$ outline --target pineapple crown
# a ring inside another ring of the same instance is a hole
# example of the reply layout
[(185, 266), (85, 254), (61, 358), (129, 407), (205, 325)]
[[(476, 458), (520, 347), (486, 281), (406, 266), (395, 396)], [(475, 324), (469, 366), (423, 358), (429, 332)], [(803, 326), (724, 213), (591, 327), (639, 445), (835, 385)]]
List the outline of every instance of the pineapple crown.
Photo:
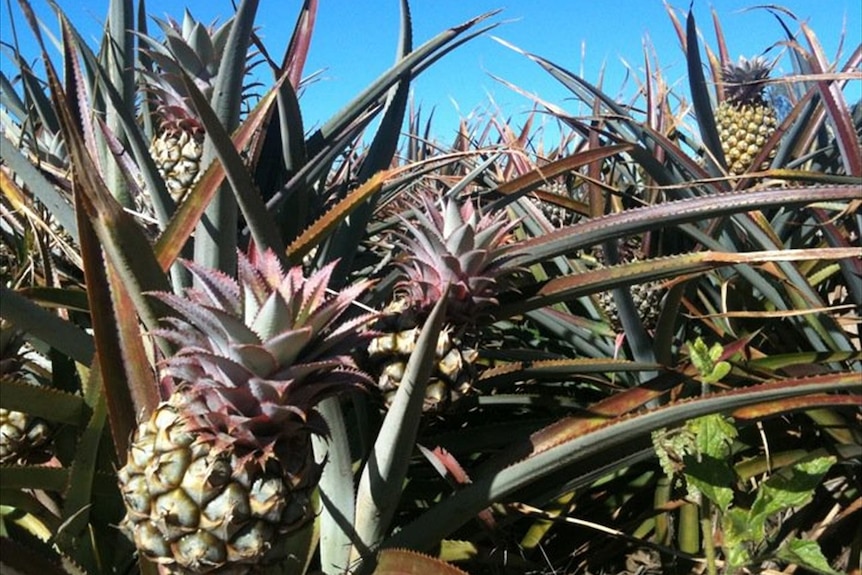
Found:
[(769, 78), (770, 66), (764, 57), (757, 57), (750, 59), (741, 56), (737, 63), (729, 63), (723, 68), (722, 77), (725, 87), (727, 99), (732, 102), (742, 104), (763, 104), (764, 81)]
[(442, 295), (445, 286), (449, 286), (448, 312), (450, 319), (459, 322), (473, 321), (494, 302), (502, 289), (501, 280), (519, 269), (511, 265), (510, 232), (519, 223), (509, 219), (505, 211), (482, 215), (469, 198), (460, 204), (452, 197), (435, 198), (429, 193), (422, 193), (413, 212), (414, 221), (405, 219), (400, 245), (404, 255), (398, 265), (404, 277), (396, 286), (412, 308), (421, 314), (430, 310)]
[(225, 431), (237, 441), (259, 446), (262, 437), (271, 437), (273, 442), (306, 425), (307, 412), (319, 401), (349, 387), (366, 384), (370, 378), (356, 367), (350, 352), (366, 338), (360, 328), (372, 318), (366, 315), (345, 319), (345, 313), (353, 301), (370, 285), (362, 281), (332, 296), (327, 288), (334, 263), (307, 277), (298, 266), (285, 273), (275, 253), (267, 251), (248, 257), (239, 253), (238, 281), (217, 270), (208, 269), (189, 261), (182, 262), (197, 280), (197, 287), (187, 289), (183, 296), (162, 292), (151, 294), (174, 309), (180, 315), (162, 320), (168, 327), (157, 330), (153, 334), (177, 345), (177, 351), (162, 362), (163, 374), (170, 384), (184, 388), (190, 400), (187, 408), (205, 420), (200, 427)]

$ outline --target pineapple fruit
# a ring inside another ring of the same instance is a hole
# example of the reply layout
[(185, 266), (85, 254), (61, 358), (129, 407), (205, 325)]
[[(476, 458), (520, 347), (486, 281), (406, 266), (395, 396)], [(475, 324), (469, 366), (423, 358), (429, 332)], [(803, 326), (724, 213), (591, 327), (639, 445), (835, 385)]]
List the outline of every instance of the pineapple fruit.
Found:
[[(208, 100), (212, 95), (221, 60), (233, 20), (229, 20), (217, 28), (213, 26), (207, 27), (198, 22), (186, 10), (182, 24), (173, 20), (157, 21), (164, 35), (162, 42), (146, 35), (141, 38), (147, 46), (142, 48), (155, 64), (155, 71), (144, 73), (145, 89), (153, 94), (158, 105), (156, 111), (158, 125), (150, 146), (150, 153), (174, 200), (180, 202), (197, 181), (202, 172), (201, 161), (205, 132), (194, 111), (180, 74), (180, 69), (190, 76)], [(138, 206), (147, 213), (146, 206)]]
[[(634, 283), (629, 288), (640, 318), (646, 330), (652, 330), (656, 327), (661, 311), (661, 304), (666, 291), (661, 282)], [(619, 334), (623, 331), (616, 304), (611, 291), (604, 291), (597, 294), (597, 300), (599, 305), (604, 312), (612, 329)], [(646, 257), (643, 250), (641, 237), (631, 236), (621, 242), (619, 248), (620, 262), (624, 263), (642, 260)], [(598, 266), (606, 266), (607, 262), (602, 249), (599, 245), (591, 251)]]
[(741, 57), (736, 64), (731, 63), (724, 68), (722, 75), (726, 94), (725, 99), (717, 108), (715, 117), (721, 143), (730, 174), (739, 175), (746, 172), (776, 129), (777, 119), (775, 108), (764, 96), (764, 81), (768, 78), (770, 69), (765, 59), (759, 57), (749, 60)]
[(505, 212), (482, 215), (469, 199), (461, 203), (451, 198), (438, 199), (424, 192), (413, 211), (413, 220), (404, 219), (398, 245), (401, 256), (397, 264), (402, 278), (395, 288), (395, 296), (374, 326), (376, 337), (369, 342), (367, 355), (371, 372), (378, 377), (378, 385), (388, 405), (399, 385), (407, 362), (415, 347), (423, 323), (448, 284), (447, 326), (442, 331), (437, 342), (435, 372), (426, 389), (425, 412), (439, 412), (468, 392), (478, 356), (475, 333), (470, 330), (501, 289), (500, 282), (516, 270), (508, 262), (507, 248), (511, 230), (517, 223), (509, 220)]
[(298, 266), (284, 273), (275, 254), (269, 251), (247, 258), (240, 254), (238, 281), (190, 262), (184, 264), (197, 279), (199, 288), (186, 290), (185, 297), (168, 294), (155, 295), (180, 315), (164, 320), (167, 326), (154, 334), (175, 345), (178, 350), (161, 364), (162, 383), (173, 391), (134, 432), (126, 465), (119, 470), (119, 480), (127, 511), (121, 526), (142, 553), (170, 573), (257, 573), (276, 568), (285, 559), (290, 536), (305, 525), (314, 513), (312, 497), (319, 473), (311, 448), (311, 434), (323, 434), (325, 427), (312, 408), (321, 400), (352, 387), (365, 385), (372, 381), (356, 367), (349, 352), (366, 337), (360, 328), (367, 316), (346, 320), (345, 311), (368, 285), (364, 281), (328, 298), (326, 289), (334, 266), (329, 266), (306, 278)]

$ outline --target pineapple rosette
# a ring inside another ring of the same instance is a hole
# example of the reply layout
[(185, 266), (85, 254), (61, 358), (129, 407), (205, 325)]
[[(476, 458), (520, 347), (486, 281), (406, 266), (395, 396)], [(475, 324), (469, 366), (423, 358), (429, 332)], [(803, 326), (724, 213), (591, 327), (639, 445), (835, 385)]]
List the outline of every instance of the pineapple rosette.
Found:
[(369, 383), (368, 377), (356, 368), (349, 351), (363, 341), (362, 328), (369, 316), (344, 318), (348, 307), (369, 285), (363, 281), (335, 295), (327, 295), (331, 265), (306, 278), (299, 267), (284, 272), (274, 252), (265, 252), (248, 259), (240, 253), (238, 280), (190, 262), (183, 263), (196, 278), (196, 288), (186, 290), (184, 297), (162, 292), (154, 295), (178, 313), (154, 334), (175, 345), (177, 351), (160, 365), (163, 378), (173, 391), (135, 431), (126, 465), (118, 473), (127, 512), (121, 526), (142, 553), (169, 573), (259, 573), (284, 561), (291, 536), (314, 515), (313, 494), (320, 473), (311, 449), (311, 434), (325, 434), (325, 426), (313, 409), (318, 402), (341, 391)]

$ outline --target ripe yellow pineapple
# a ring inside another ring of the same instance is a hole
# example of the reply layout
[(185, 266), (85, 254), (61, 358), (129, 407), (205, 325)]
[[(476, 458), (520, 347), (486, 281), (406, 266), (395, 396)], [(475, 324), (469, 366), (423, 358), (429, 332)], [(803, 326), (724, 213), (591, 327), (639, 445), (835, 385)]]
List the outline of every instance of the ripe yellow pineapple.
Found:
[(446, 285), (450, 285), (447, 312), (448, 325), (439, 335), (436, 351), (437, 360), (433, 380), (426, 386), (425, 411), (439, 411), (468, 392), (477, 356), (475, 336), (470, 330), (501, 289), (500, 282), (516, 269), (509, 265), (508, 249), (510, 233), (517, 222), (511, 222), (505, 212), (482, 215), (469, 199), (462, 203), (452, 198), (436, 198), (427, 193), (421, 194), (411, 220), (404, 219), (399, 243), (401, 280), (396, 289), (395, 296), (374, 328), (378, 334), (367, 347), (372, 373), (378, 377), (378, 385), (388, 402), (399, 385), (407, 362), (416, 344), (423, 322), (441, 296)]
[(118, 473), (127, 513), (121, 525), (141, 552), (170, 573), (259, 573), (284, 561), (290, 536), (313, 516), (312, 496), (319, 474), (311, 449), (311, 434), (323, 433), (324, 426), (312, 409), (318, 401), (351, 387), (370, 383), (370, 378), (356, 368), (349, 352), (363, 339), (359, 329), (366, 317), (344, 320), (344, 312), (368, 285), (363, 281), (332, 297), (326, 296), (332, 265), (306, 278), (298, 267), (284, 273), (276, 256), (269, 251), (249, 259), (239, 256), (239, 281), (189, 262), (184, 263), (201, 285), (182, 296), (156, 294), (180, 315), (165, 320), (167, 327), (154, 334), (176, 345), (177, 352), (162, 363), (162, 379), (175, 390), (135, 431), (126, 464)]
[(760, 57), (749, 60), (741, 57), (736, 65), (732, 63), (726, 66), (722, 75), (725, 88), (725, 99), (717, 108), (715, 116), (720, 140), (730, 174), (737, 175), (744, 173), (749, 169), (769, 138), (775, 132), (777, 121), (774, 106), (764, 98), (765, 81), (769, 75), (770, 69), (765, 59)]

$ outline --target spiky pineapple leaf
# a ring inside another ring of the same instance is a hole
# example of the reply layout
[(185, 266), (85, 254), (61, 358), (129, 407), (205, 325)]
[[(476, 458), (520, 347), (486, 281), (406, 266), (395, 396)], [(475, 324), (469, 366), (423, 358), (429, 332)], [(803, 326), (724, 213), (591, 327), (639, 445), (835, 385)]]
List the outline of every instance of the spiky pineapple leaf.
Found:
[(503, 383), (534, 378), (538, 379), (549, 378), (554, 379), (578, 374), (591, 373), (600, 373), (632, 371), (651, 371), (661, 369), (658, 364), (608, 358), (576, 358), (573, 359), (535, 360), (527, 362), (515, 361), (487, 369), (479, 376), (479, 380), (483, 385)]
[[(211, 105), (219, 124), (230, 134), (239, 124), (244, 83), (247, 72), (247, 57), (259, 0), (241, 0), (229, 30), (214, 86)], [(222, 270), (233, 276), (236, 272), (237, 229), (238, 225), (237, 203), (234, 193), (222, 184), (205, 208), (203, 219), (196, 228), (193, 259), (204, 266)], [(201, 160), (202, 165), (209, 165), (219, 154), (212, 138), (206, 137)], [(253, 194), (251, 187), (247, 193)]]
[(152, 254), (152, 250), (142, 231), (131, 217), (119, 206), (105, 186), (84, 143), (75, 118), (75, 109), (64, 93), (46, 50), (32, 11), (27, 5), (22, 5), (41, 51), (55, 108), (61, 121), (62, 130), (72, 162), (78, 169), (73, 172), (77, 185), (75, 189), (80, 196), (82, 206), (91, 220), (104, 250), (122, 276), (134, 301), (138, 312), (145, 324), (156, 328), (156, 315), (142, 295), (145, 288), (156, 289), (166, 287), (167, 283)]
[[(489, 206), (488, 210), (492, 212), (497, 210), (525, 194), (532, 192), (542, 199), (549, 195), (559, 198), (559, 194), (546, 193), (541, 196), (535, 188), (546, 184), (548, 180), (566, 174), (592, 162), (615, 156), (631, 150), (634, 146), (630, 144), (616, 144), (573, 154), (554, 161), (500, 184), (494, 191), (505, 196), (505, 198)], [(567, 207), (580, 207), (575, 203), (561, 202)], [(561, 203), (560, 199), (556, 199), (554, 203)]]
[(405, 549), (385, 549), (378, 554), (376, 567), (372, 575), (468, 575), (464, 571), (438, 558)]
[[(63, 229), (67, 231), (72, 237), (77, 237), (77, 223), (70, 203), (63, 198), (44, 176), (34, 166), (31, 162), (13, 143), (8, 140), (8, 134), (4, 134), (0, 138), (0, 155), (7, 166), (21, 180), (28, 191), (42, 203)], [(14, 180), (8, 178), (4, 171), (0, 183), (4, 196), (10, 200), (15, 208), (19, 209), (26, 203), (24, 191)]]
[[(802, 397), (778, 400), (767, 405), (761, 405), (741, 408), (733, 412), (733, 417), (744, 420), (757, 420), (776, 415), (797, 411), (804, 411), (813, 415), (815, 411), (823, 409), (823, 414), (831, 414), (835, 413), (824, 409), (828, 407), (849, 406), (862, 406), (862, 398), (855, 395), (843, 395), (821, 394), (819, 395), (809, 395)], [(818, 423), (823, 424), (828, 429), (831, 425), (837, 431), (842, 429), (849, 430), (850, 426), (839, 418), (831, 417), (829, 422), (815, 416), (811, 419), (821, 419)], [(846, 444), (854, 440), (847, 434), (839, 433)]]
[[(389, 90), (385, 101), (381, 120), (357, 174), (358, 183), (363, 183), (391, 165), (400, 137), (409, 95), (411, 74), (403, 74)], [(357, 252), (356, 248), (362, 240), (375, 209), (378, 193), (373, 193), (354, 209), (350, 219), (342, 220), (336, 231), (320, 246), (321, 252), (318, 259), (322, 263), (337, 261), (336, 277), (346, 277), (352, 265)], [(413, 33), (408, 0), (401, 0), (401, 21), (399, 42), (396, 54), (396, 65), (411, 53)]]
[[(211, 162), (171, 218), (164, 230), (157, 240), (154, 248), (157, 260), (165, 272), (176, 260), (204, 213), (207, 206), (218, 190), (226, 175), (224, 167), (218, 162)], [(270, 91), (258, 103), (235, 132), (233, 138), (233, 146), (237, 149), (243, 149), (247, 147), (256, 131), (265, 120), (276, 95), (274, 91)]]
[[(540, 432), (542, 449), (530, 453), (527, 457), (504, 468), (490, 471), (481, 475), (474, 474), (472, 483), (443, 500), (383, 543), (385, 547), (408, 547), (418, 549), (429, 549), (490, 504), (537, 480), (563, 468), (574, 469), (573, 465), (582, 465), (592, 456), (630, 443), (658, 429), (683, 423), (687, 420), (704, 415), (729, 411), (751, 405), (768, 403), (786, 398), (821, 392), (862, 389), (857, 373), (844, 372), (815, 377), (772, 381), (755, 386), (715, 394), (685, 402), (679, 402), (624, 418), (568, 418), (548, 427), (548, 433)], [(575, 477), (568, 484), (572, 489), (582, 485), (580, 478)], [(627, 464), (621, 456), (620, 464)]]
[(418, 339), (392, 403), (385, 417), (369, 457), (362, 472), (357, 492), (355, 528), (358, 545), (354, 543), (354, 558), (359, 557), (359, 552), (364, 548), (375, 548), (386, 535), (400, 499), (409, 462), (414, 449), (422, 411), (425, 389), (432, 373), (437, 342), (445, 317), (449, 286), (447, 285), (423, 326)]
[(343, 570), (350, 562), (351, 537), (355, 516), (355, 504), (353, 458), (350, 451), (351, 442), (340, 401), (336, 398), (326, 398), (315, 408), (325, 421), (329, 434), (327, 440), (316, 435), (312, 437), (316, 461), (327, 461), (322, 472), (318, 488), (321, 501), (320, 526), (320, 562), (324, 572)]
[(110, 421), (118, 455), (122, 456), (128, 447), (127, 440), (136, 424), (136, 411), (141, 410), (148, 412), (155, 407), (158, 397), (151, 366), (143, 350), (142, 336), (137, 314), (126, 289), (111, 262), (105, 262), (94, 229), (81, 206), (81, 194), (75, 194), (84, 275), (87, 286), (86, 292), (96, 348), (99, 352), (97, 356), (98, 373), (106, 377), (104, 390), (85, 387), (84, 394), (87, 401), (92, 405), (96, 395), (104, 393), (112, 415)]
[[(847, 174), (858, 177), (862, 176), (862, 153), (860, 149), (856, 126), (840, 85), (835, 81), (819, 79), (816, 84), (828, 115), (834, 128), (836, 140), (842, 156)], [(801, 22), (800, 27), (811, 49), (809, 53), (808, 62), (812, 69), (813, 74), (823, 74), (832, 67), (823, 53), (823, 50), (813, 31), (805, 22)], [(862, 57), (862, 50), (857, 48), (853, 57), (857, 70)]]
[(726, 169), (726, 162), (720, 140), (709, 92), (709, 88), (704, 75), (700, 52), (700, 47), (693, 9), (690, 9), (686, 21), (686, 59), (690, 89), (692, 94), (692, 102), (697, 120), (704, 143), (709, 152), (710, 162), (713, 157), (719, 162), (720, 167)]
[[(121, 92), (112, 82), (112, 71), (104, 65), (92, 51), (63, 11), (55, 5), (69, 50), (73, 49), (82, 57), (85, 64), (94, 76), (94, 84), (102, 97), (106, 96), (114, 123), (108, 128), (115, 137), (121, 136), (123, 144), (132, 152), (138, 172), (152, 200), (155, 213), (162, 227), (167, 220), (167, 216), (174, 210), (174, 203), (148, 149), (148, 145), (138, 128), (133, 112), (136, 106), (128, 104), (129, 96)], [(77, 60), (71, 60), (70, 66), (77, 68)], [(87, 102), (81, 100), (78, 107), (83, 109)], [(125, 65), (132, 70), (132, 58)]]
[(30, 335), (42, 341), (81, 364), (88, 365), (92, 362), (95, 350), (92, 336), (74, 324), (65, 320), (37, 305), (27, 298), (1, 284), (0, 286), (0, 299), (2, 299), (2, 316)]
[(744, 192), (730, 192), (673, 201), (632, 209), (575, 224), (544, 235), (519, 242), (513, 250), (513, 265), (527, 266), (597, 244), (607, 240), (651, 230), (727, 215), (772, 207), (802, 205), (828, 201), (851, 201), (859, 194), (853, 186), (830, 185)]
[(498, 312), (501, 319), (585, 295), (631, 284), (653, 281), (690, 274), (698, 274), (718, 267), (741, 264), (769, 264), (773, 262), (851, 258), (858, 255), (858, 250), (851, 248), (814, 248), (808, 249), (734, 253), (704, 251), (682, 255), (631, 262), (624, 264), (556, 278), (538, 285), (533, 293), (519, 294), (515, 301), (504, 304)]
[[(99, 500), (94, 493), (94, 482), (98, 460), (99, 446), (102, 440), (105, 424), (107, 420), (107, 409), (104, 394), (100, 394), (92, 406), (92, 415), (81, 435), (79, 436), (74, 459), (69, 470), (68, 482), (65, 486), (61, 515), (65, 527), (57, 535), (57, 545), (73, 556), (81, 537), (89, 528), (94, 501), (98, 504)], [(91, 371), (91, 377), (97, 378), (92, 387), (98, 388), (98, 369)]]
[(371, 196), (379, 191), (386, 179), (392, 175), (393, 170), (388, 170), (374, 175), (363, 184), (351, 192), (343, 199), (338, 202), (302, 233), (287, 247), (287, 255), (291, 262), (298, 262), (324, 239), (345, 219), (365, 201)]
[(82, 424), (84, 416), (88, 413), (89, 409), (81, 397), (67, 392), (43, 386), (32, 385), (11, 380), (4, 380), (0, 386), (0, 406), (10, 410), (25, 412), (33, 416), (43, 418), (47, 420), (77, 426)]
[[(218, 158), (220, 163), (224, 168), (226, 177), (235, 198), (258, 249), (263, 250), (272, 249), (275, 253), (284, 254), (284, 248), (274, 221), (253, 181), (248, 169), (225, 128), (194, 81), (185, 71), (181, 69), (181, 77), (198, 115)], [(267, 104), (274, 101), (272, 97), (278, 93), (277, 84), (271, 92)]]

